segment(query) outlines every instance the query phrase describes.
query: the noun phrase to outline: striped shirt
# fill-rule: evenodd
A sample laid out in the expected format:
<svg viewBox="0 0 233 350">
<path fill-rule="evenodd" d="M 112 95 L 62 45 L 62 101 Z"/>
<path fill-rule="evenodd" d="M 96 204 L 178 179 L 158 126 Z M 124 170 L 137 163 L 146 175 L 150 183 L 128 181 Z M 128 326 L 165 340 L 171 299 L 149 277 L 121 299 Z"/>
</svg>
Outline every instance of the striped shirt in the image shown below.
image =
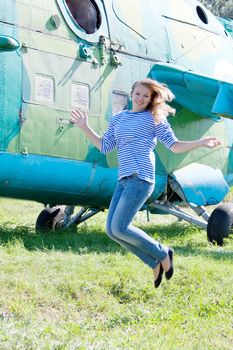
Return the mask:
<svg viewBox="0 0 233 350">
<path fill-rule="evenodd" d="M 155 183 L 155 155 L 153 151 L 157 143 L 157 139 L 164 144 L 169 149 L 177 140 L 167 120 L 158 124 L 155 124 L 153 116 L 150 111 L 134 112 L 125 110 L 111 117 L 108 129 L 103 135 L 101 149 L 101 153 L 105 154 L 117 147 L 118 155 L 118 179 L 135 174 L 140 178 L 151 183 Z"/>
</svg>

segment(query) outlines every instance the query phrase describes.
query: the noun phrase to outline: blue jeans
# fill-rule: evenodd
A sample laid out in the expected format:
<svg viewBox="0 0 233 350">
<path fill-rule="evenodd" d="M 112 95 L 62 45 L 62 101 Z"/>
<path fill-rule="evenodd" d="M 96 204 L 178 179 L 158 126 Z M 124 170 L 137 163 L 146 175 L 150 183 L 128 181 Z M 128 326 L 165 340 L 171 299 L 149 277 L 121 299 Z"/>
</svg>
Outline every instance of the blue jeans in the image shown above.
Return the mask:
<svg viewBox="0 0 233 350">
<path fill-rule="evenodd" d="M 131 221 L 143 205 L 150 195 L 152 193 L 154 185 L 141 179 L 136 175 L 131 175 L 120 180 L 117 184 L 110 204 L 106 227 L 108 236 L 133 253 L 141 259 L 145 264 L 154 269 L 162 259 L 163 260 L 168 254 L 168 250 L 140 229 L 131 225 Z"/>
</svg>

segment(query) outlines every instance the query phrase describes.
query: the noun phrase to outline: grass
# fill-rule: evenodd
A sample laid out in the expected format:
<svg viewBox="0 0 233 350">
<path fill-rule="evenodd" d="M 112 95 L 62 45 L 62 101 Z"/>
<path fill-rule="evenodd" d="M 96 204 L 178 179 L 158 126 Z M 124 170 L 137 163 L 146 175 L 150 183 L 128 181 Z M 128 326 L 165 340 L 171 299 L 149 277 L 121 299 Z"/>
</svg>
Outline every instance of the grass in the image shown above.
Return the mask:
<svg viewBox="0 0 233 350">
<path fill-rule="evenodd" d="M 169 350 L 232 349 L 233 339 L 233 304 L 232 297 L 233 275 L 233 241 L 231 235 L 225 242 L 223 247 L 214 246 L 208 243 L 204 231 L 183 222 L 178 221 L 170 216 L 151 216 L 151 222 L 146 222 L 146 213 L 139 213 L 136 219 L 136 224 L 166 245 L 171 245 L 175 250 L 175 275 L 170 281 L 164 280 L 158 289 L 153 289 L 153 280 L 151 271 L 133 255 L 127 252 L 106 236 L 105 229 L 106 213 L 101 213 L 91 219 L 76 230 L 60 230 L 53 233 L 39 234 L 34 231 L 34 224 L 37 216 L 42 208 L 40 204 L 30 202 L 5 199 L 0 200 L 0 349 L 65 350 L 78 349 L 102 350 L 121 349 L 146 350 L 150 349 Z"/>
</svg>

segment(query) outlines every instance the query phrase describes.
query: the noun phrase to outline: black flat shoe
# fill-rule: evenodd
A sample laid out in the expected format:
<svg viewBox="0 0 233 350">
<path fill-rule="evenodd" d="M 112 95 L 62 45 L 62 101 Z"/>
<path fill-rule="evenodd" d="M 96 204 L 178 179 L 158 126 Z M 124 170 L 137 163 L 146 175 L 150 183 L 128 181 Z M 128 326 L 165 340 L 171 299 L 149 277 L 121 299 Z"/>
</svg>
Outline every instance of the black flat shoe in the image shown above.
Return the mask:
<svg viewBox="0 0 233 350">
<path fill-rule="evenodd" d="M 174 272 L 173 259 L 174 252 L 172 248 L 170 248 L 168 249 L 168 253 L 170 260 L 170 267 L 168 271 L 166 273 L 165 271 L 165 276 L 168 281 L 171 277 L 172 277 Z"/>
<path fill-rule="evenodd" d="M 160 263 L 160 268 L 158 276 L 156 280 L 154 280 L 154 287 L 157 288 L 158 288 L 161 283 L 162 279 L 163 272 L 163 268 L 161 264 Z"/>
</svg>

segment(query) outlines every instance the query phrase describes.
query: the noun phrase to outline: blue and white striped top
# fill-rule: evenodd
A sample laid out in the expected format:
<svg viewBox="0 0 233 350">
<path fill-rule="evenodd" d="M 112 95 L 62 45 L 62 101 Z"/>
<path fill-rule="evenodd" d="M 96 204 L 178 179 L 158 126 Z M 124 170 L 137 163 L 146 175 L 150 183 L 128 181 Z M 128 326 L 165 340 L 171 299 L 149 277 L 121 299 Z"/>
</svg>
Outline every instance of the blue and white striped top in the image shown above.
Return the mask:
<svg viewBox="0 0 233 350">
<path fill-rule="evenodd" d="M 157 143 L 157 139 L 161 142 L 169 149 L 177 140 L 167 120 L 156 125 L 153 116 L 150 111 L 134 112 L 125 110 L 111 117 L 108 129 L 103 135 L 101 149 L 101 153 L 105 154 L 117 147 L 118 155 L 118 163 L 119 167 L 118 172 L 118 180 L 126 176 L 129 176 L 135 173 L 142 179 L 151 183 L 155 183 L 155 155 L 153 151 Z"/>
</svg>

